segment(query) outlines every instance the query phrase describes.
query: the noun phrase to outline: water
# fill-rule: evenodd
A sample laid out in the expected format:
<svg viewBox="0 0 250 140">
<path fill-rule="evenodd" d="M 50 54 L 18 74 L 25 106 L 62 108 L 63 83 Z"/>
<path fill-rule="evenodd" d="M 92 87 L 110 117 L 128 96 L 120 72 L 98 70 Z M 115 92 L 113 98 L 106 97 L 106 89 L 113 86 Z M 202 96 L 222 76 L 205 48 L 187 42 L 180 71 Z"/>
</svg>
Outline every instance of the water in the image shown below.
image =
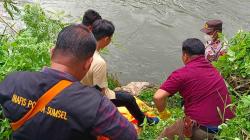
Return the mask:
<svg viewBox="0 0 250 140">
<path fill-rule="evenodd" d="M 156 83 L 160 83 L 174 70 L 182 65 L 181 58 L 181 45 L 183 40 L 192 37 L 203 39 L 203 34 L 199 31 L 202 27 L 205 21 L 209 19 L 220 19 L 224 21 L 224 32 L 227 36 L 231 36 L 240 29 L 249 30 L 250 28 L 250 0 L 52 0 L 40 0 L 42 7 L 49 11 L 56 12 L 65 11 L 66 15 L 71 15 L 66 18 L 67 21 L 74 22 L 82 17 L 84 11 L 90 8 L 97 10 L 101 14 L 103 18 L 113 21 L 116 27 L 115 40 L 115 45 L 109 45 L 110 54 L 105 56 L 106 61 L 107 59 L 109 72 L 118 74 L 120 80 L 124 83 L 131 81 L 147 81 Z M 28 2 L 34 2 L 31 0 L 20 0 L 17 2 L 21 5 Z"/>
</svg>

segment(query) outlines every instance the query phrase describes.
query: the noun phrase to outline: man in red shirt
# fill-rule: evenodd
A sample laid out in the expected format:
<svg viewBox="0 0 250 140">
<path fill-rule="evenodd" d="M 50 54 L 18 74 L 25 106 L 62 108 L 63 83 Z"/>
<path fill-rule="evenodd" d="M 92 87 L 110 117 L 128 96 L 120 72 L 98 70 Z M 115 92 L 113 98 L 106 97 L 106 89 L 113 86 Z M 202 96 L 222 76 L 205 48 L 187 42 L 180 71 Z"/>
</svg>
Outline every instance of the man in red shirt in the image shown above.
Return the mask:
<svg viewBox="0 0 250 140">
<path fill-rule="evenodd" d="M 218 126 L 227 120 L 234 117 L 234 113 L 229 108 L 223 109 L 229 104 L 231 104 L 231 99 L 224 81 L 223 78 L 217 70 L 206 60 L 204 55 L 205 51 L 205 46 L 199 39 L 191 38 L 183 42 L 182 49 L 183 54 L 182 59 L 185 65 L 185 66 L 173 72 L 168 78 L 161 86 L 159 90 L 155 93 L 154 97 L 154 101 L 158 110 L 160 113 L 164 111 L 166 107 L 166 99 L 171 96 L 178 92 L 180 93 L 184 100 L 184 105 L 185 119 L 181 119 L 171 126 L 167 128 L 161 133 L 160 138 L 167 137 L 172 140 L 176 134 L 182 139 L 186 136 L 194 140 L 213 139 L 214 134 L 218 132 Z M 219 116 L 218 109 L 222 112 Z"/>
</svg>

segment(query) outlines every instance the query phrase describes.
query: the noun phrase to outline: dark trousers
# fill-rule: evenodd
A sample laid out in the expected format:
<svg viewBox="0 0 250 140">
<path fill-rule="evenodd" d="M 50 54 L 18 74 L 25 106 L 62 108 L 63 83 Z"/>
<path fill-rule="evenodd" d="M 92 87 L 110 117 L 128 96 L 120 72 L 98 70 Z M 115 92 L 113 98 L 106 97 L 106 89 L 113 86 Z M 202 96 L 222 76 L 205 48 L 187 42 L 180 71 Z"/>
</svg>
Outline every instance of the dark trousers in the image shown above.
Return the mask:
<svg viewBox="0 0 250 140">
<path fill-rule="evenodd" d="M 178 140 L 185 140 L 185 137 L 183 133 L 184 126 L 184 122 L 183 119 L 179 119 L 172 125 L 168 127 L 164 130 L 162 132 L 158 138 L 158 140 L 162 140 L 161 139 L 166 137 L 170 140 L 175 140 L 175 136 L 178 136 Z M 214 140 L 215 138 L 215 134 L 209 133 L 195 126 L 194 126 L 192 130 L 192 138 L 191 136 L 190 140 Z"/>
<path fill-rule="evenodd" d="M 140 109 L 136 102 L 135 98 L 133 96 L 126 92 L 119 91 L 117 92 L 116 93 L 116 99 L 111 99 L 111 100 L 116 107 L 123 107 L 123 106 L 127 108 L 130 113 L 138 122 L 138 124 L 142 124 L 144 120 L 145 116 L 143 112 Z"/>
</svg>

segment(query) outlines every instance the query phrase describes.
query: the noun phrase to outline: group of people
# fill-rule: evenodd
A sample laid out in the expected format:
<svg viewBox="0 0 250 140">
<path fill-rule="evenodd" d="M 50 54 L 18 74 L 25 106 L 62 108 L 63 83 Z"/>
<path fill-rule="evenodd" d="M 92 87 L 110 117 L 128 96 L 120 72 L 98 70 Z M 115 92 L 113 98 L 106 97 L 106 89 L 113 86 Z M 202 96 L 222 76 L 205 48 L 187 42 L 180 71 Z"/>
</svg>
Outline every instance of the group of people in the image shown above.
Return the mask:
<svg viewBox="0 0 250 140">
<path fill-rule="evenodd" d="M 0 85 L 0 101 L 5 117 L 10 120 L 13 131 L 12 138 L 16 140 L 91 140 L 97 139 L 98 136 L 104 136 L 112 140 L 136 140 L 138 137 L 134 126 L 125 118 L 119 113 L 116 107 L 125 106 L 131 114 L 138 122 L 138 127 L 142 127 L 146 123 L 151 126 L 156 125 L 159 121 L 159 117 L 149 117 L 142 112 L 132 95 L 124 91 L 114 92 L 108 88 L 107 75 L 107 64 L 100 54 L 101 50 L 109 45 L 116 28 L 112 22 L 102 18 L 98 12 L 90 9 L 85 12 L 82 23 L 70 25 L 62 29 L 58 35 L 55 47 L 51 51 L 51 66 L 43 69 L 37 72 L 15 72 L 10 74 L 4 79 Z M 178 92 L 184 98 L 184 107 L 185 117 L 178 120 L 172 125 L 163 130 L 158 139 L 166 138 L 173 140 L 176 135 L 181 139 L 187 137 L 194 140 L 213 139 L 218 130 L 218 126 L 227 120 L 234 117 L 234 113 L 232 109 L 225 107 L 232 102 L 225 83 L 219 72 L 212 66 L 211 61 L 216 61 L 220 55 L 226 54 L 226 47 L 218 40 L 218 34 L 222 32 L 222 21 L 218 20 L 212 20 L 207 22 L 202 30 L 206 35 L 206 46 L 197 38 L 190 38 L 184 41 L 182 45 L 182 59 L 185 66 L 173 72 L 161 86 L 154 96 L 154 101 L 160 115 L 167 111 L 167 98 L 172 96 Z M 219 116 L 218 109 L 223 112 L 223 117 Z"/>
</svg>

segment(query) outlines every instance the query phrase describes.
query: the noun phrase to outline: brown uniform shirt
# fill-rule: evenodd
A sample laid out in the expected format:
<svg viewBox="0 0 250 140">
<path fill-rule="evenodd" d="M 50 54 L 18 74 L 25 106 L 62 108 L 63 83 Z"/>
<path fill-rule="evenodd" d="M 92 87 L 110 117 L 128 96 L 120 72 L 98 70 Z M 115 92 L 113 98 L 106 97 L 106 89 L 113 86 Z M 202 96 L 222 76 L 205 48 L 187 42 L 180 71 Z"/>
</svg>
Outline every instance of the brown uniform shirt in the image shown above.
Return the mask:
<svg viewBox="0 0 250 140">
<path fill-rule="evenodd" d="M 215 61 L 217 61 L 220 55 L 221 56 L 225 54 L 227 50 L 227 46 L 222 44 L 219 40 L 218 42 L 206 42 L 205 47 L 206 47 L 205 54 L 206 59 L 210 61 L 210 62 Z"/>
</svg>

